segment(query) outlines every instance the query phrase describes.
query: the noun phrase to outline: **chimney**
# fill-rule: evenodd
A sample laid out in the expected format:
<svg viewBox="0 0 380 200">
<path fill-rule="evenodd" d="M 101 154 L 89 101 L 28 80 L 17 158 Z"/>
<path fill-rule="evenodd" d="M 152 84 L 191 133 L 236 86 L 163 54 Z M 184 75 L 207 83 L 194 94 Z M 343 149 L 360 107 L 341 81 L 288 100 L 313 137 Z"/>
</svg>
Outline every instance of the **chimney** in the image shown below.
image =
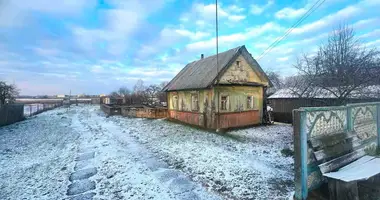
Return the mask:
<svg viewBox="0 0 380 200">
<path fill-rule="evenodd" d="M 201 59 L 205 58 L 204 57 L 204 54 L 201 54 Z"/>
</svg>

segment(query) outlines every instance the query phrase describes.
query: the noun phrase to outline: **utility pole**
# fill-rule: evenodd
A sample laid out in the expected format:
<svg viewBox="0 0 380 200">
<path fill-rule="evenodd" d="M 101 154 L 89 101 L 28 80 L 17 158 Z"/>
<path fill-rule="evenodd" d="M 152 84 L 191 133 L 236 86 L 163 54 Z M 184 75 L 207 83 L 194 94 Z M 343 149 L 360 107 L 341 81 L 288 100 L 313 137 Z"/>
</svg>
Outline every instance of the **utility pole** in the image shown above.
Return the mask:
<svg viewBox="0 0 380 200">
<path fill-rule="evenodd" d="M 219 69 L 218 52 L 218 0 L 216 0 L 216 71 L 216 83 L 219 83 Z M 219 115 L 220 110 L 219 105 L 220 98 L 219 91 L 217 93 L 217 125 L 217 132 L 219 129 L 219 121 L 220 115 Z"/>
</svg>

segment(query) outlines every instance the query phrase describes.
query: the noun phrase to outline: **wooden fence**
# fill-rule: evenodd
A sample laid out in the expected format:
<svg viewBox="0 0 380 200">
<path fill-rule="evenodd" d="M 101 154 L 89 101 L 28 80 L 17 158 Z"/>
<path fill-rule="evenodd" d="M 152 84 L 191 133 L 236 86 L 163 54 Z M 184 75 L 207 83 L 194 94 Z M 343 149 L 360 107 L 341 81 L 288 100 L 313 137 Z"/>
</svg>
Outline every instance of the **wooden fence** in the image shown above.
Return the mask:
<svg viewBox="0 0 380 200">
<path fill-rule="evenodd" d="M 337 98 L 268 98 L 269 105 L 273 108 L 273 116 L 275 121 L 288 123 L 292 123 L 293 120 L 292 113 L 293 109 L 298 109 L 302 107 L 310 107 L 333 106 L 338 106 L 345 105 L 345 102 L 343 105 Z M 380 99 L 376 98 L 369 99 L 348 99 L 346 103 L 353 103 L 374 102 L 379 102 Z"/>
<path fill-rule="evenodd" d="M 368 143 L 372 150 L 380 147 L 380 102 L 375 102 L 373 103 L 367 103 L 349 104 L 345 106 L 325 107 L 317 107 L 301 108 L 294 111 L 294 149 L 295 153 L 294 157 L 295 165 L 295 195 L 296 199 L 306 199 L 308 195 L 309 191 L 320 187 L 325 182 L 319 169 L 318 164 L 313 154 L 313 149 L 309 146 L 307 141 L 313 138 L 324 135 L 329 135 L 333 136 L 339 132 L 354 131 L 359 139 Z"/>
<path fill-rule="evenodd" d="M 21 121 L 24 119 L 24 113 L 23 115 L 24 109 L 23 104 L 6 104 L 0 106 L 0 126 L 3 126 L 11 124 L 16 122 Z"/>
<path fill-rule="evenodd" d="M 163 107 L 151 107 L 140 105 L 142 106 L 126 106 L 122 107 L 122 115 L 128 117 L 146 118 L 150 118 L 155 119 L 165 118 L 168 116 L 168 112 L 167 108 Z"/>
<path fill-rule="evenodd" d="M 108 116 L 117 115 L 121 115 L 121 107 L 116 105 L 110 105 L 104 104 L 100 104 L 101 110 L 107 114 Z"/>
</svg>

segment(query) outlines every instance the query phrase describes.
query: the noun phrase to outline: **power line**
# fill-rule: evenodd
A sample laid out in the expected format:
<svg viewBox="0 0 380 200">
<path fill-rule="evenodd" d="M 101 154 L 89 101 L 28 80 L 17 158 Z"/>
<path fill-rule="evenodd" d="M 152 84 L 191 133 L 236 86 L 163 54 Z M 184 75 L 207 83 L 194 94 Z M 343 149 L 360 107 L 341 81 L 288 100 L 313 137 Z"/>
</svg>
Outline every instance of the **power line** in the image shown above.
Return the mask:
<svg viewBox="0 0 380 200">
<path fill-rule="evenodd" d="M 259 60 L 265 56 L 267 54 L 277 45 L 284 39 L 299 25 L 316 10 L 327 0 L 318 0 L 297 22 L 290 27 L 282 37 L 276 39 L 276 41 L 275 41 L 261 53 L 257 60 Z"/>
</svg>

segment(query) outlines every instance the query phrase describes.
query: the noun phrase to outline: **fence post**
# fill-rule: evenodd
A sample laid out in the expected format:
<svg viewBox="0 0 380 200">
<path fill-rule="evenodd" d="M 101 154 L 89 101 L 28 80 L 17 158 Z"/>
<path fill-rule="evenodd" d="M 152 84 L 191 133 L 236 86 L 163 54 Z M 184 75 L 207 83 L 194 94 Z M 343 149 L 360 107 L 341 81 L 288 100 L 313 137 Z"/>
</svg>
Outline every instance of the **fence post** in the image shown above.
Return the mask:
<svg viewBox="0 0 380 200">
<path fill-rule="evenodd" d="M 308 185 L 307 181 L 308 177 L 307 166 L 307 150 L 308 152 L 307 139 L 306 116 L 306 112 L 301 110 L 293 110 L 293 114 L 294 136 L 294 149 L 295 153 L 294 157 L 295 177 L 295 198 L 304 200 L 307 199 L 308 193 Z"/>
<path fill-rule="evenodd" d="M 378 104 L 376 105 L 377 111 L 377 121 L 376 125 L 377 129 L 377 147 L 379 151 L 380 149 L 380 104 Z"/>
<path fill-rule="evenodd" d="M 352 107 L 348 105 L 346 106 L 347 110 L 346 108 L 347 115 L 345 116 L 347 116 L 346 120 L 347 124 L 347 131 L 353 131 L 353 127 L 352 112 Z"/>
</svg>

